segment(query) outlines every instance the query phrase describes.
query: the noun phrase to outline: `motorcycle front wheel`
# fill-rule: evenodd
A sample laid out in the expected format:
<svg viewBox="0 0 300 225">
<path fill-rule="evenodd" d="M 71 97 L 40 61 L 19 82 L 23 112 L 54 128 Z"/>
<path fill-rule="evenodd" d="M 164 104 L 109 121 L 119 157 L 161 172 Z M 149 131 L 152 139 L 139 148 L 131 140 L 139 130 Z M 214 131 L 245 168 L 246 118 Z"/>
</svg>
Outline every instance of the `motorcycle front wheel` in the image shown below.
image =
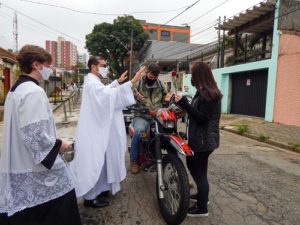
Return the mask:
<svg viewBox="0 0 300 225">
<path fill-rule="evenodd" d="M 189 183 L 187 173 L 185 168 L 182 162 L 177 155 L 169 153 L 164 155 L 162 159 L 162 170 L 163 186 L 159 188 L 158 180 L 157 176 L 156 182 L 157 198 L 161 214 L 165 221 L 169 224 L 180 224 L 186 217 L 188 211 L 190 198 Z M 164 194 L 164 198 L 160 199 L 159 196 L 159 190 L 162 190 Z"/>
</svg>

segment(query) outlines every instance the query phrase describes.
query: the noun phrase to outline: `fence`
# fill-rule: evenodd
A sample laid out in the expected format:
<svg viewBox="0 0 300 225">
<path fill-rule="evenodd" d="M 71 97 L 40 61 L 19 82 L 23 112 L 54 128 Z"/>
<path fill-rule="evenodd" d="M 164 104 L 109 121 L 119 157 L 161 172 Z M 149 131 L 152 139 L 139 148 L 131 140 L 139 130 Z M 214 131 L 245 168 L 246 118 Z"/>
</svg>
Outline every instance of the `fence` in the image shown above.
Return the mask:
<svg viewBox="0 0 300 225">
<path fill-rule="evenodd" d="M 72 107 L 74 112 L 76 106 L 79 101 L 80 97 L 80 91 L 79 87 L 78 89 L 72 92 L 69 97 L 61 101 L 59 105 L 53 109 L 53 113 L 55 112 L 62 107 L 64 114 L 64 118 L 62 122 L 62 124 L 66 124 L 71 122 L 69 120 L 68 122 L 68 117 L 72 117 Z M 69 115 L 68 115 L 67 111 L 67 107 L 68 107 Z"/>
</svg>

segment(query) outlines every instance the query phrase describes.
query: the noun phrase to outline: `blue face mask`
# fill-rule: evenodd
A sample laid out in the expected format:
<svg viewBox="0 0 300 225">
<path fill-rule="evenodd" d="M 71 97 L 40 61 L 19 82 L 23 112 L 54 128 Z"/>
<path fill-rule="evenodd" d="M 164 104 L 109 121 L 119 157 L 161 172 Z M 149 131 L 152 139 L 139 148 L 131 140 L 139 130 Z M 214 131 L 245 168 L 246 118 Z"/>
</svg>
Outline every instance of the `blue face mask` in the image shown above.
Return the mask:
<svg viewBox="0 0 300 225">
<path fill-rule="evenodd" d="M 53 72 L 54 71 L 50 68 L 42 66 L 42 69 L 40 70 L 38 70 L 41 75 L 43 81 L 44 80 L 48 80 L 50 76 Z"/>
</svg>

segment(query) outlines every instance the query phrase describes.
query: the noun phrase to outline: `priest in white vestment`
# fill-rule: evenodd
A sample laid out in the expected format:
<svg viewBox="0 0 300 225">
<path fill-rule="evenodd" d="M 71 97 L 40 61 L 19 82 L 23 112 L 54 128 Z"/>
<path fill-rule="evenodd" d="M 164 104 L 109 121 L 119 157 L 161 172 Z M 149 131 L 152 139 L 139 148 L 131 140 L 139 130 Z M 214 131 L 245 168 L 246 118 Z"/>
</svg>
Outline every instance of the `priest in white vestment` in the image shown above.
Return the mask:
<svg viewBox="0 0 300 225">
<path fill-rule="evenodd" d="M 126 142 L 126 134 L 122 111 L 126 107 L 135 104 L 135 101 L 132 90 L 132 85 L 139 81 L 144 71 L 144 68 L 140 69 L 136 74 L 132 80 L 121 85 L 117 80 L 111 84 L 106 86 L 101 83 L 100 76 L 105 77 L 107 73 L 106 61 L 102 58 L 93 56 L 88 60 L 88 65 L 90 72 L 84 79 L 80 112 L 76 133 L 75 142 L 75 155 L 74 160 L 69 164 L 74 177 L 75 188 L 77 197 L 84 197 L 84 206 L 100 208 L 108 205 L 108 202 L 96 197 L 102 192 L 110 190 L 113 195 L 120 190 L 120 183 L 126 176 L 125 160 Z"/>
</svg>

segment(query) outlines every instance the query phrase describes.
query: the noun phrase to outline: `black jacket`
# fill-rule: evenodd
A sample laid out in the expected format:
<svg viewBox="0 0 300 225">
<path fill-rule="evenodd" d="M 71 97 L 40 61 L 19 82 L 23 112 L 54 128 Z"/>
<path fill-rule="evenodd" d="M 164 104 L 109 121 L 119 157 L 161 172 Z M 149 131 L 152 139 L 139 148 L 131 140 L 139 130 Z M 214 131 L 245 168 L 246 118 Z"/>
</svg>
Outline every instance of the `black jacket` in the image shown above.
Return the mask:
<svg viewBox="0 0 300 225">
<path fill-rule="evenodd" d="M 201 152 L 212 151 L 219 147 L 219 138 L 220 140 L 219 131 L 219 126 L 221 111 L 221 99 L 216 100 L 208 102 L 200 96 L 200 92 L 197 92 L 193 99 L 190 105 L 188 101 L 184 96 L 178 103 L 188 114 L 189 119 L 188 136 L 188 141 L 189 145 L 193 151 L 197 152 Z"/>
</svg>

